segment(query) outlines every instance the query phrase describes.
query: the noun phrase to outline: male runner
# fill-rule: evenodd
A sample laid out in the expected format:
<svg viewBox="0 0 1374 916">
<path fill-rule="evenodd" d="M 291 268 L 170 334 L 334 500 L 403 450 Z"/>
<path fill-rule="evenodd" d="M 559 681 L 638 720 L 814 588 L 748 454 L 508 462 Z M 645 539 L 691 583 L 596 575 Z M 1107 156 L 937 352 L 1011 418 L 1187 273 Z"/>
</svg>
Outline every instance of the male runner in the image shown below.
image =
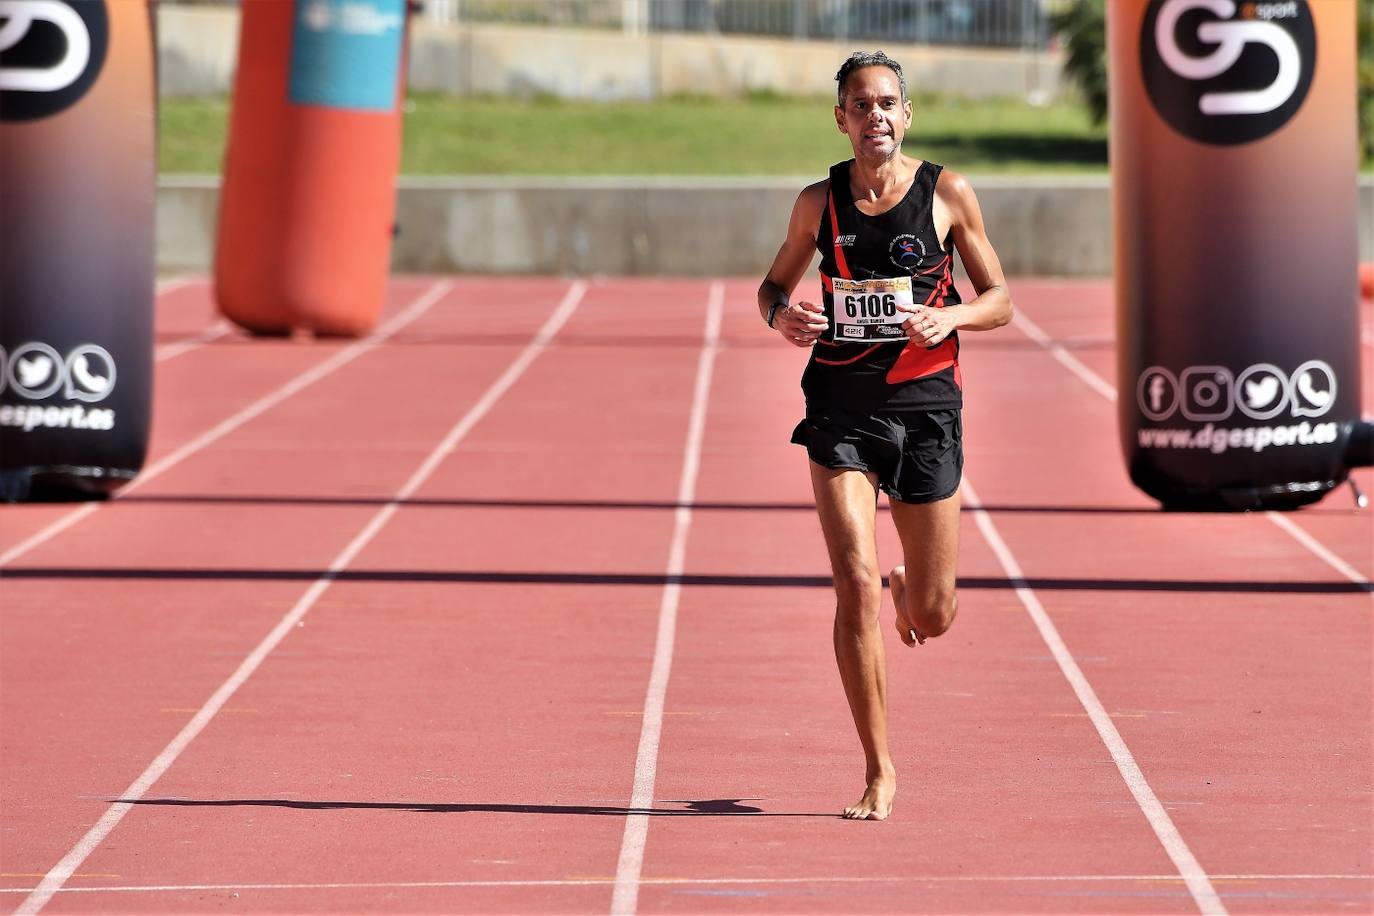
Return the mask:
<svg viewBox="0 0 1374 916">
<path fill-rule="evenodd" d="M 960 514 L 959 485 L 963 459 L 957 331 L 996 329 L 1011 320 L 1012 303 L 997 256 L 987 238 L 975 194 L 963 176 L 903 155 L 900 148 L 913 115 L 900 65 L 884 54 L 855 52 L 839 69 L 835 123 L 852 144 L 855 159 L 831 167 L 829 178 L 804 188 L 794 205 L 786 238 L 757 294 L 761 317 L 789 343 L 813 350 L 802 378 L 807 413 L 791 439 L 807 448 L 814 493 L 838 596 L 833 638 L 840 675 L 866 758 L 866 787 L 859 802 L 843 810 L 848 819 L 885 819 L 891 812 L 897 779 L 887 744 L 885 656 L 878 620 L 882 596 L 875 535 L 877 491 L 887 492 L 905 560 L 889 573 L 899 635 L 908 647 L 945 633 L 956 614 L 955 573 Z M 822 304 L 790 298 L 817 250 L 821 253 Z M 962 305 L 952 282 L 953 249 L 957 251 L 978 296 Z"/>
</svg>

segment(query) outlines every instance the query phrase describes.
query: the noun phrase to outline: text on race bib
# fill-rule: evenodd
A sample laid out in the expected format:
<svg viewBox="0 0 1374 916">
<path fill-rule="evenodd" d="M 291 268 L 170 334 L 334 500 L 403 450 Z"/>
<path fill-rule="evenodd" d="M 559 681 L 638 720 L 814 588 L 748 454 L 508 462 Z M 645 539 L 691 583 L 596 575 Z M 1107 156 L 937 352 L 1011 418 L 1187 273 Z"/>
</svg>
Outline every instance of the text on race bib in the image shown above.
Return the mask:
<svg viewBox="0 0 1374 916">
<path fill-rule="evenodd" d="M 834 341 L 839 342 L 904 342 L 908 339 L 901 326 L 914 302 L 910 276 L 859 280 L 836 278 L 832 281 L 835 318 L 834 325 Z"/>
</svg>

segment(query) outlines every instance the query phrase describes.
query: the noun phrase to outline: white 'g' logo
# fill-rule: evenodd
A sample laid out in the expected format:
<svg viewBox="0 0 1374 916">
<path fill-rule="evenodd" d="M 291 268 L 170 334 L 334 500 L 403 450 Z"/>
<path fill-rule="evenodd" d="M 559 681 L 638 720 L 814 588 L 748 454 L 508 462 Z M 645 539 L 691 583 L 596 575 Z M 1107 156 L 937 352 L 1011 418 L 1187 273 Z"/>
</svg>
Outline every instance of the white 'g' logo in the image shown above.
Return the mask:
<svg viewBox="0 0 1374 916">
<path fill-rule="evenodd" d="M 1182 77 L 1193 80 L 1211 79 L 1229 70 L 1240 57 L 1247 44 L 1253 42 L 1267 45 L 1278 58 L 1278 73 L 1268 87 L 1253 91 L 1203 93 L 1199 102 L 1200 111 L 1210 115 L 1260 114 L 1274 110 L 1291 98 L 1299 83 L 1302 62 L 1297 44 L 1289 33 L 1275 23 L 1247 21 L 1205 22 L 1198 27 L 1198 39 L 1218 46 L 1205 57 L 1190 56 L 1179 48 L 1175 37 L 1178 18 L 1189 9 L 1204 8 L 1223 18 L 1235 16 L 1236 4 L 1231 0 L 1166 0 L 1160 10 L 1155 29 L 1156 42 L 1160 56 L 1169 68 Z"/>
<path fill-rule="evenodd" d="M 90 35 L 84 21 L 70 5 L 53 0 L 0 0 L 0 17 L 4 20 L 0 28 L 0 52 L 6 51 L 19 43 L 28 33 L 36 21 L 46 21 L 60 29 L 66 41 L 66 52 L 60 60 L 47 67 L 0 67 L 0 90 L 39 92 L 55 92 L 69 87 L 82 75 L 90 61 L 91 53 Z"/>
</svg>

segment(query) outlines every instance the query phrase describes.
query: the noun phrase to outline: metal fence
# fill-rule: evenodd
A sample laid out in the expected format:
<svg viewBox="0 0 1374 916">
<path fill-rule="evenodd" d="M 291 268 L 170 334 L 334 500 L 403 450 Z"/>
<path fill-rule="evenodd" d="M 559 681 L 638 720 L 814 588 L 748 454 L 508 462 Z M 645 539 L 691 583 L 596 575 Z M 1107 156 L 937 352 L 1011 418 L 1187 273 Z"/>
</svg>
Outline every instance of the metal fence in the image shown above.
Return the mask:
<svg viewBox="0 0 1374 916">
<path fill-rule="evenodd" d="M 636 34 L 681 32 L 750 35 L 826 41 L 879 40 L 892 42 L 1033 48 L 1043 47 L 1049 38 L 1048 10 L 1063 4 L 1061 0 L 423 0 L 424 15 L 437 21 L 561 26 L 617 30 Z"/>
</svg>

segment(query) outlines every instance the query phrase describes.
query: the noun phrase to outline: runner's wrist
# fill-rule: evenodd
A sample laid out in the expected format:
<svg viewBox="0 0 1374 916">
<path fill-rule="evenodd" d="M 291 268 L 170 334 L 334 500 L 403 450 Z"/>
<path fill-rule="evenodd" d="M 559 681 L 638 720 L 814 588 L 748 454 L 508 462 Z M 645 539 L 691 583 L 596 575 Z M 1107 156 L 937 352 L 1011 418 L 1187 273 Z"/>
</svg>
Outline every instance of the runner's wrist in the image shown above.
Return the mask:
<svg viewBox="0 0 1374 916">
<path fill-rule="evenodd" d="M 779 315 L 788 308 L 788 303 L 783 301 L 778 301 L 773 303 L 768 307 L 765 319 L 767 326 L 772 329 L 777 329 L 776 322 Z"/>
</svg>

